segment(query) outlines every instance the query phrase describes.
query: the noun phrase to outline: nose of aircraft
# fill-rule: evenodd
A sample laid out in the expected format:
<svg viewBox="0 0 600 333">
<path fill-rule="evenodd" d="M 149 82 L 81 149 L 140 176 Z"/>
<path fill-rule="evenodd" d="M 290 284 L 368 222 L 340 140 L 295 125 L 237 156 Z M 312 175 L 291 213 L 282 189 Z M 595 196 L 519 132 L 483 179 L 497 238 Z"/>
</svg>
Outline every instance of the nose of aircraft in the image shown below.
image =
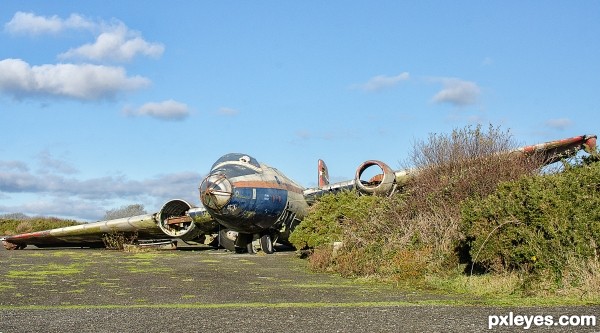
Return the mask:
<svg viewBox="0 0 600 333">
<path fill-rule="evenodd" d="M 201 184 L 200 189 L 200 197 L 201 201 L 205 207 L 215 210 L 220 210 L 228 204 L 233 194 L 233 191 L 231 183 L 224 174 L 216 173 L 217 174 L 212 174 L 206 177 Z"/>
</svg>

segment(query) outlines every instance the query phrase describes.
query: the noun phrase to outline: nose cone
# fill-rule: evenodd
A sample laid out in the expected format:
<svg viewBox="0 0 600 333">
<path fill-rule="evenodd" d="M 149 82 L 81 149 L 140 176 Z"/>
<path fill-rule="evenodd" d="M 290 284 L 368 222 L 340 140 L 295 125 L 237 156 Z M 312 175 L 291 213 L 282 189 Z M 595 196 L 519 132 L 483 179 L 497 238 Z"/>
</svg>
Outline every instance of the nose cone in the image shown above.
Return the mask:
<svg viewBox="0 0 600 333">
<path fill-rule="evenodd" d="M 200 189 L 200 199 L 204 206 L 210 209 L 216 210 L 220 210 L 228 204 L 233 194 L 233 191 L 231 183 L 224 174 L 217 173 L 219 174 L 212 174 L 205 178 L 201 184 Z"/>
</svg>

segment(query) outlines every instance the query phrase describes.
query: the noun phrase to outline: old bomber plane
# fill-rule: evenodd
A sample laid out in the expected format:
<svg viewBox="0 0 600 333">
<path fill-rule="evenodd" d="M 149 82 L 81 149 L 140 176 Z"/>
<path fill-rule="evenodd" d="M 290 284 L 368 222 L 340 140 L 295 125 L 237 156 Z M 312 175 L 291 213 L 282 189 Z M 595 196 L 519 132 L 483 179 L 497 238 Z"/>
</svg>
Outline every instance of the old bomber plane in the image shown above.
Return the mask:
<svg viewBox="0 0 600 333">
<path fill-rule="evenodd" d="M 375 160 L 366 161 L 357 168 L 354 179 L 348 181 L 329 184 L 326 164 L 318 160 L 319 182 L 317 188 L 305 189 L 276 169 L 260 162 L 250 155 L 231 153 L 223 156 L 214 163 L 208 175 L 201 183 L 199 189 L 202 206 L 196 208 L 184 200 L 174 199 L 169 201 L 156 213 L 41 231 L 1 237 L 5 249 L 22 249 L 29 245 L 40 247 L 103 247 L 103 236 L 111 233 L 136 234 L 139 240 L 171 240 L 178 239 L 186 243 L 201 243 L 221 246 L 232 251 L 254 253 L 258 251 L 273 253 L 275 242 L 285 243 L 293 230 L 307 214 L 308 208 L 315 198 L 323 194 L 352 188 L 366 194 L 388 195 L 399 189 L 412 175 L 411 171 L 403 170 L 395 171 L 383 162 Z M 583 135 L 524 147 L 510 152 L 527 155 L 536 153 L 543 156 L 547 164 L 575 154 L 582 149 L 589 153 L 596 152 L 596 135 Z M 367 180 L 363 179 L 366 170 L 373 167 L 379 169 L 374 177 Z"/>
</svg>

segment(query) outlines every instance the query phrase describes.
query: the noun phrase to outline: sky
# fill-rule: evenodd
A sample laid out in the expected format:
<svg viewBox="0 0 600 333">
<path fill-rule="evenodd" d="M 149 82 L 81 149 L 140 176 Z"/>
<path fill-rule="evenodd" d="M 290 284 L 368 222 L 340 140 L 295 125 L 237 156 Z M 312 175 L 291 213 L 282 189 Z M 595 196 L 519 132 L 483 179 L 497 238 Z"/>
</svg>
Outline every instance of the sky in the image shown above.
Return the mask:
<svg viewBox="0 0 600 333">
<path fill-rule="evenodd" d="M 600 1 L 176 1 L 39 1 L 3 0 L 0 9 L 0 212 L 63 217 L 86 221 L 99 220 L 108 210 L 132 204 L 143 204 L 148 212 L 156 212 L 168 199 L 179 198 L 199 206 L 198 186 L 216 159 L 229 152 L 245 153 L 276 168 L 305 187 L 317 186 L 317 159 L 326 160 L 332 180 L 350 180 L 363 160 L 378 159 L 397 169 L 403 167 L 415 141 L 426 140 L 431 133 L 448 134 L 454 129 L 492 124 L 510 132 L 518 143 L 530 144 L 597 132 L 600 99 Z"/>
</svg>

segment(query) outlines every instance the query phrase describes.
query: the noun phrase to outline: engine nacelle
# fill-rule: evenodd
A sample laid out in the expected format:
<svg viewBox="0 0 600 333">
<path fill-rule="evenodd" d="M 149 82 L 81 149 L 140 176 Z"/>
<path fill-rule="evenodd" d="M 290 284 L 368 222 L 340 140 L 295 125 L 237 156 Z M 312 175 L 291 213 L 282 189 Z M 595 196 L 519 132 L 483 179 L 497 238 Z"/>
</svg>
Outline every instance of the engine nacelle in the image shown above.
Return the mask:
<svg viewBox="0 0 600 333">
<path fill-rule="evenodd" d="M 160 211 L 156 216 L 159 228 L 167 235 L 171 237 L 179 238 L 185 241 L 194 239 L 204 233 L 194 222 L 193 218 L 187 212 L 193 208 L 187 201 L 179 199 L 173 199 L 164 204 Z"/>
<path fill-rule="evenodd" d="M 356 171 L 355 180 L 355 186 L 357 190 L 365 194 L 384 195 L 388 195 L 393 192 L 395 185 L 395 181 L 396 177 L 394 172 L 388 165 L 383 162 L 375 160 L 370 160 L 361 164 Z M 361 179 L 366 170 L 373 167 L 378 167 L 380 172 L 379 172 L 368 180 Z"/>
</svg>

